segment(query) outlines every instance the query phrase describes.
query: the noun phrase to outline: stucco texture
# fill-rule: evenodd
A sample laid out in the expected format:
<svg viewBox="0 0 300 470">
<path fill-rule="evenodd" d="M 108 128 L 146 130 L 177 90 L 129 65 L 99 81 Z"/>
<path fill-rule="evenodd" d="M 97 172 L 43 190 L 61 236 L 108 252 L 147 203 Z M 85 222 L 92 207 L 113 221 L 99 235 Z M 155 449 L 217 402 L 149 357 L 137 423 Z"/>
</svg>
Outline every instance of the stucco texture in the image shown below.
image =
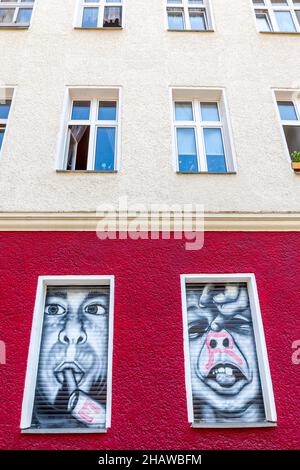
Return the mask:
<svg viewBox="0 0 300 470">
<path fill-rule="evenodd" d="M 165 9 L 163 0 L 125 2 L 125 26 L 123 30 L 79 30 L 73 28 L 76 1 L 71 0 L 37 0 L 32 25 L 29 30 L 0 30 L 1 85 L 16 85 L 15 99 L 0 163 L 0 211 L 94 211 L 102 202 L 117 202 L 120 196 L 128 195 L 130 202 L 157 203 L 202 203 L 207 211 L 270 212 L 299 211 L 299 178 L 291 170 L 288 154 L 282 138 L 271 88 L 300 88 L 299 35 L 265 35 L 257 32 L 250 0 L 212 0 L 216 31 L 212 33 L 182 32 L 168 32 L 165 28 Z M 66 86 L 121 86 L 123 99 L 121 113 L 122 139 L 121 169 L 117 174 L 58 174 L 55 169 L 64 98 Z M 177 175 L 172 165 L 171 125 L 169 91 L 171 87 L 223 87 L 226 91 L 237 163 L 237 175 Z"/>
<path fill-rule="evenodd" d="M 299 312 L 300 302 L 296 289 L 300 273 L 298 233 L 206 233 L 204 248 L 199 251 L 186 251 L 182 240 L 113 240 L 99 241 L 93 232 L 29 233 L 6 232 L 0 234 L 1 259 L 0 268 L 1 303 L 1 339 L 7 345 L 7 364 L 0 366 L 0 448 L 5 449 L 281 449 L 295 449 L 299 447 L 299 425 L 300 365 L 292 365 L 292 342 L 300 338 Z M 116 280 L 113 367 L 112 426 L 105 435 L 25 435 L 20 433 L 19 427 L 30 334 L 38 275 L 85 275 L 114 274 Z M 187 420 L 184 367 L 180 280 L 179 275 L 183 273 L 237 273 L 254 272 L 257 281 L 278 417 L 278 428 L 209 430 L 191 429 Z"/>
</svg>

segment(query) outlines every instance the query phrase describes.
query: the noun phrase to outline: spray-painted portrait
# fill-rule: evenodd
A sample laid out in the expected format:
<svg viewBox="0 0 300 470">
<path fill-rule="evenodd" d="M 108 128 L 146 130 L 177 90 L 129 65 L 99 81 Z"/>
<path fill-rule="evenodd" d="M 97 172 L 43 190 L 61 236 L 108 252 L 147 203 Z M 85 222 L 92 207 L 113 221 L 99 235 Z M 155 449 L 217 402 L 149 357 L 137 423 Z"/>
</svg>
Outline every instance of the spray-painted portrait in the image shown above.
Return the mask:
<svg viewBox="0 0 300 470">
<path fill-rule="evenodd" d="M 109 288 L 85 287 L 48 287 L 46 296 L 41 343 L 32 421 L 32 427 L 39 428 L 105 428 L 106 418 L 107 376 L 108 354 L 109 295 Z"/>
<path fill-rule="evenodd" d="M 265 416 L 253 328 L 247 288 L 247 283 L 209 284 L 187 285 L 187 308 L 188 336 L 194 421 L 200 423 L 214 424 L 219 423 L 252 423 L 264 421 Z"/>
</svg>

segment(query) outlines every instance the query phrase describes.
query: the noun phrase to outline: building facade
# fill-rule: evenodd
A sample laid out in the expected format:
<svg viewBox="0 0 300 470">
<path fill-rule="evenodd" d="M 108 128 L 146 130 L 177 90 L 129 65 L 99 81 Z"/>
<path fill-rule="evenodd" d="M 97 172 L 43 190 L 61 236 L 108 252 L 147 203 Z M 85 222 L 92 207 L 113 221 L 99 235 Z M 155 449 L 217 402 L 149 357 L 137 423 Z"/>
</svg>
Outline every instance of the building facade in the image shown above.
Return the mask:
<svg viewBox="0 0 300 470">
<path fill-rule="evenodd" d="M 2 398 L 0 447 L 12 449 L 144 449 L 297 448 L 299 444 L 299 363 L 297 350 L 300 331 L 298 294 L 300 224 L 298 163 L 300 154 L 300 1 L 194 0 L 112 1 L 35 1 L 0 2 L 1 69 L 0 74 L 0 217 L 2 306 L 1 311 L 1 338 L 7 353 L 1 364 Z M 199 246 L 186 247 L 194 228 Z M 183 219 L 187 233 L 179 237 Z"/>
</svg>

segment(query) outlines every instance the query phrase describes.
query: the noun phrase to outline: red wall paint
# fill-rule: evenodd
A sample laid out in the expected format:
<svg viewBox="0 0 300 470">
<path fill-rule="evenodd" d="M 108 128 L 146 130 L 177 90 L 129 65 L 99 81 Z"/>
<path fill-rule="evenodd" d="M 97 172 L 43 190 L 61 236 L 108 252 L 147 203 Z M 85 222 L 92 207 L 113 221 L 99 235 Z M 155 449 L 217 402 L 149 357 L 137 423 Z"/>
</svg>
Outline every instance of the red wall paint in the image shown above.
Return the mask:
<svg viewBox="0 0 300 470">
<path fill-rule="evenodd" d="M 99 241 L 93 232 L 31 232 L 24 233 L 2 232 L 0 236 L 1 340 L 6 341 L 7 363 L 0 366 L 0 449 L 252 449 L 298 448 L 300 440 L 300 365 L 292 365 L 292 342 L 300 337 L 300 299 L 298 288 L 300 276 L 299 233 L 206 233 L 204 248 L 199 251 L 186 251 L 182 240 L 115 240 Z M 112 274 L 116 275 L 113 374 L 112 427 L 105 435 L 21 435 L 19 425 L 33 310 L 38 275 L 85 275 L 90 274 Z M 258 286 L 278 416 L 278 427 L 263 429 L 196 430 L 190 428 L 187 419 L 184 374 L 180 283 L 179 273 L 224 273 L 251 272 L 255 273 Z"/>
</svg>

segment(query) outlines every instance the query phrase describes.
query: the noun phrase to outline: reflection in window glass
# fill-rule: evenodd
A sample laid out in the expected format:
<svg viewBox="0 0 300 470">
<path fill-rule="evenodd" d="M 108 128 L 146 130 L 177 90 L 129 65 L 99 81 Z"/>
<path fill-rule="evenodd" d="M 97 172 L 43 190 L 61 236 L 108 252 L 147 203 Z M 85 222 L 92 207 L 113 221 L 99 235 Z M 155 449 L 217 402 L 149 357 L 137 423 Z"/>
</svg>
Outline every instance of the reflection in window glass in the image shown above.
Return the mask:
<svg viewBox="0 0 300 470">
<path fill-rule="evenodd" d="M 205 121 L 219 121 L 219 114 L 218 107 L 217 103 L 201 103 L 201 112 L 202 120 Z"/>
<path fill-rule="evenodd" d="M 289 11 L 275 11 L 275 14 L 279 29 L 282 32 L 295 32 L 296 30 L 291 14 Z"/>
<path fill-rule="evenodd" d="M 89 119 L 90 111 L 90 101 L 74 101 L 73 104 L 71 120 L 87 120 Z"/>
<path fill-rule="evenodd" d="M 104 101 L 103 101 L 99 103 L 98 119 L 101 120 L 113 121 L 116 120 L 116 102 Z"/>
<path fill-rule="evenodd" d="M 277 103 L 281 119 L 284 120 L 298 120 L 295 108 L 293 102 L 285 102 L 281 101 Z"/>
<path fill-rule="evenodd" d="M 183 30 L 184 28 L 184 26 L 183 13 L 176 11 L 172 11 L 168 10 L 168 25 L 169 29 L 176 30 Z"/>
<path fill-rule="evenodd" d="M 97 27 L 98 19 L 98 8 L 94 8 L 92 7 L 90 8 L 84 8 L 83 11 L 82 23 L 82 27 L 91 28 L 95 28 Z"/>
</svg>

